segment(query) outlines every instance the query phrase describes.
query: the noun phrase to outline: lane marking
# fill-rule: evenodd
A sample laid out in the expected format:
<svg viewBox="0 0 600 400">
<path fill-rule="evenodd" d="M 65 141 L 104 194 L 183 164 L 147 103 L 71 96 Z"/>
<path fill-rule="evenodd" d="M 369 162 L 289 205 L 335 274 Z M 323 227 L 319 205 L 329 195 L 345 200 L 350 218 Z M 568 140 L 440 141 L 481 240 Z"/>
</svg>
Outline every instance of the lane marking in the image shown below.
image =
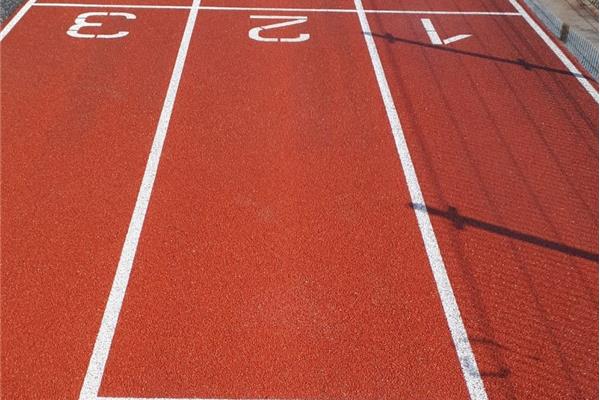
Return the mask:
<svg viewBox="0 0 600 400">
<path fill-rule="evenodd" d="M 335 13 L 356 13 L 356 9 L 337 9 L 315 8 L 284 8 L 262 7 L 238 7 L 216 6 L 199 6 L 199 10 L 208 11 L 256 11 L 289 12 L 312 12 Z M 194 6 L 162 5 L 117 4 L 96 4 L 74 3 L 36 3 L 35 6 L 42 7 L 64 7 L 87 8 L 117 8 L 162 9 L 189 10 Z M 503 16 L 520 16 L 519 12 L 497 12 L 475 11 L 445 11 L 441 10 L 437 11 L 425 10 L 365 10 L 364 13 L 383 14 L 395 14 L 440 15 L 460 15 Z"/>
<path fill-rule="evenodd" d="M 106 17 L 110 16 L 117 17 L 121 17 L 130 20 L 136 19 L 135 14 L 120 12 L 87 12 L 81 14 L 76 17 L 75 22 L 66 32 L 70 37 L 81 39 L 113 39 L 122 38 L 128 35 L 129 31 L 118 31 L 117 33 L 109 34 L 98 34 L 82 33 L 80 32 L 81 28 L 98 27 L 103 27 L 103 22 L 91 22 L 86 19 L 90 17 Z"/>
<path fill-rule="evenodd" d="M 247 7 L 225 6 L 202 6 L 202 10 L 223 11 L 258 11 L 291 12 L 311 12 L 334 13 L 350 13 L 354 10 L 348 9 L 338 9 L 316 8 L 293 8 L 285 7 L 281 8 L 273 7 Z"/>
<path fill-rule="evenodd" d="M 475 11 L 435 11 L 421 10 L 423 11 L 415 10 L 364 10 L 365 13 L 380 14 L 415 14 L 438 15 L 466 15 L 479 16 L 477 15 L 486 16 L 519 16 L 519 14 L 515 12 L 497 12 Z"/>
<path fill-rule="evenodd" d="M 224 11 L 256 11 L 307 12 L 340 13 L 357 13 L 356 9 L 340 9 L 312 8 L 278 8 L 256 7 L 239 7 L 217 6 L 201 6 L 201 9 L 205 10 Z M 520 13 L 512 12 L 491 12 L 469 11 L 446 11 L 442 10 L 438 11 L 420 10 L 365 10 L 366 13 L 381 14 L 427 14 L 450 15 L 505 15 L 518 16 Z"/>
<path fill-rule="evenodd" d="M 0 43 L 23 17 L 35 3 L 36 0 L 29 0 L 17 13 L 4 27 L 0 32 Z"/>
<path fill-rule="evenodd" d="M 460 313 L 438 244 L 427 210 L 422 206 L 421 208 L 415 208 L 415 213 L 430 265 L 457 354 L 468 391 L 472 400 L 488 400 L 487 395 Z M 361 26 L 371 59 L 394 139 L 411 198 L 412 204 L 426 204 L 423 197 L 398 114 L 373 37 L 370 35 L 371 31 L 361 0 L 354 0 Z"/>
<path fill-rule="evenodd" d="M 310 34 L 306 33 L 302 33 L 295 37 L 290 38 L 286 37 L 263 37 L 261 34 L 263 31 L 291 26 L 305 23 L 309 20 L 307 16 L 302 16 L 264 15 L 250 15 L 250 19 L 287 20 L 282 22 L 254 27 L 249 30 L 248 35 L 250 39 L 261 42 L 271 42 L 298 43 L 306 41 L 310 39 Z"/>
<path fill-rule="evenodd" d="M 427 18 L 422 18 L 421 21 L 424 28 L 432 44 L 437 45 L 446 45 L 468 38 L 472 36 L 471 34 L 461 34 L 453 36 L 443 40 L 440 37 L 431 20 Z"/>
<path fill-rule="evenodd" d="M 199 398 L 195 397 L 185 398 L 161 397 L 111 397 L 99 396 L 94 399 L 97 400 L 310 400 L 312 399 L 292 398 L 279 399 L 277 398 Z"/>
<path fill-rule="evenodd" d="M 126 4 L 95 4 L 73 3 L 35 3 L 34 6 L 39 7 L 62 7 L 85 8 L 121 8 L 142 9 L 146 9 L 189 10 L 193 8 L 190 6 L 166 5 L 148 5 Z"/>
<path fill-rule="evenodd" d="M 560 48 L 526 11 L 516 0 L 508 0 L 518 12 L 555 54 L 569 71 L 573 74 L 583 87 L 598 104 L 599 100 L 598 92 L 590 82 L 583 75 L 575 65 L 571 61 Z"/>
<path fill-rule="evenodd" d="M 429 37 L 432 44 L 437 45 L 442 45 L 443 43 L 440 37 L 432 23 L 430 19 L 421 19 L 422 24 L 425 30 Z"/>
<path fill-rule="evenodd" d="M 82 387 L 80 394 L 80 400 L 93 400 L 97 399 L 104 371 L 128 284 L 140 236 L 143 226 L 158 168 L 163 147 L 166 137 L 175 101 L 198 11 L 201 0 L 193 0 L 193 6 L 190 11 L 182 38 L 159 120 L 132 216 L 130 222 L 107 303 Z"/>
</svg>

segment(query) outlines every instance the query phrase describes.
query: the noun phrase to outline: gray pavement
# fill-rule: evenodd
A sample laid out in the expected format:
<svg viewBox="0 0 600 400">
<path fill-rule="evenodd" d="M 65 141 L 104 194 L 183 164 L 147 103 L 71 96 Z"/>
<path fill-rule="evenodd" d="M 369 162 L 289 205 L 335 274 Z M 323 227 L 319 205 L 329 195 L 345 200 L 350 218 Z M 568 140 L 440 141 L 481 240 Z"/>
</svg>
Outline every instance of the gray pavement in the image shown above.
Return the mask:
<svg viewBox="0 0 600 400">
<path fill-rule="evenodd" d="M 25 0 L 0 0 L 0 23 L 1 23 L 12 14 L 12 12 Z"/>
<path fill-rule="evenodd" d="M 586 39 L 592 43 L 598 49 L 598 29 L 599 25 L 598 20 L 598 9 L 585 0 L 536 0 L 539 4 L 550 11 L 568 25 L 570 30 L 576 30 Z"/>
<path fill-rule="evenodd" d="M 546 27 L 550 32 L 561 40 L 569 51 L 581 64 L 587 72 L 587 76 L 597 81 L 599 77 L 598 26 L 598 9 L 590 3 L 597 0 L 522 0 Z"/>
</svg>

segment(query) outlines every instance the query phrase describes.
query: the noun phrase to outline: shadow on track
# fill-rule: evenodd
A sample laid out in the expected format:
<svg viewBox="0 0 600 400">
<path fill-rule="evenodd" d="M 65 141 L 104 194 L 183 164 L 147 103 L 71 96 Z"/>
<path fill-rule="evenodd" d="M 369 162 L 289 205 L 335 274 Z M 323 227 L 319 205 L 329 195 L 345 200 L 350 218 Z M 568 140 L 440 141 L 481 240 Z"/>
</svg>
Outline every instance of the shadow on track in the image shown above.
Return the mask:
<svg viewBox="0 0 600 400">
<path fill-rule="evenodd" d="M 594 80 L 590 76 L 579 74 L 574 74 L 567 70 L 553 68 L 542 65 L 530 63 L 523 59 L 512 60 L 479 53 L 455 49 L 418 41 L 396 37 L 389 33 L 381 34 L 370 32 L 362 32 L 365 34 L 375 37 L 382 38 L 393 44 L 394 43 L 402 43 L 426 47 L 436 49 L 442 51 L 460 54 L 489 60 L 521 66 L 527 70 L 532 70 L 537 69 L 555 73 L 577 77 L 582 77 L 589 80 Z"/>
<path fill-rule="evenodd" d="M 494 233 L 532 244 L 543 247 L 572 256 L 581 258 L 598 263 L 598 254 L 577 248 L 561 243 L 552 241 L 533 235 L 511 229 L 466 216 L 461 215 L 455 207 L 450 206 L 447 211 L 424 205 L 410 203 L 410 207 L 417 210 L 426 210 L 429 214 L 447 219 L 453 223 L 454 227 L 461 230 L 468 226 Z"/>
</svg>

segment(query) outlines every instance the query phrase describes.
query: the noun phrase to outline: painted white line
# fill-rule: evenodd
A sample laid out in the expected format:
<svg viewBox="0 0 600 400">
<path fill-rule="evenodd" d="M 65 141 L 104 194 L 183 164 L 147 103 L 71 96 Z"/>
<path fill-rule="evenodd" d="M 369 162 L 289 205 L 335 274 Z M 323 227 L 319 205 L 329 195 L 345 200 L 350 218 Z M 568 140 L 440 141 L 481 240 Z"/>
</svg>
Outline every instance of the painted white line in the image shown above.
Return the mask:
<svg viewBox="0 0 600 400">
<path fill-rule="evenodd" d="M 421 18 L 422 24 L 430 40 L 433 45 L 447 45 L 458 41 L 463 40 L 472 36 L 471 34 L 461 34 L 453 36 L 443 40 L 440 37 L 432 22 L 429 18 Z"/>
<path fill-rule="evenodd" d="M 426 32 L 427 33 L 432 44 L 437 45 L 442 45 L 443 43 L 437 32 L 430 19 L 426 18 L 428 19 L 421 19 L 422 24 Z"/>
<path fill-rule="evenodd" d="M 576 78 L 584 88 L 597 103 L 599 102 L 598 92 L 594 87 L 583 75 L 564 53 L 560 48 L 526 11 L 516 0 L 509 0 L 512 5 L 555 54 L 565 66 Z"/>
<path fill-rule="evenodd" d="M 412 204 L 423 206 L 415 208 L 415 213 L 431 268 L 457 354 L 468 391 L 472 400 L 487 400 L 487 395 L 460 313 L 432 225 L 425 207 L 425 203 L 401 124 L 385 74 L 370 28 L 361 0 L 354 0 L 361 26 L 371 59 L 388 118 L 411 198 Z"/>
<path fill-rule="evenodd" d="M 126 236 L 118 265 L 94 347 L 80 394 L 80 400 L 93 400 L 97 398 L 107 360 L 130 276 L 138 244 L 159 164 L 160 159 L 184 66 L 198 11 L 198 7 L 201 0 L 193 0 L 193 6 L 189 14 L 158 123 L 134 209 Z"/>
<path fill-rule="evenodd" d="M 170 9 L 189 10 L 193 7 L 189 6 L 165 5 L 143 5 L 121 4 L 98 4 L 76 3 L 36 3 L 35 6 L 38 7 L 62 7 L 85 8 L 119 8 L 142 9 Z"/>
<path fill-rule="evenodd" d="M 365 13 L 382 14 L 408 14 L 431 15 L 452 15 L 491 16 L 518 16 L 521 14 L 514 12 L 497 12 L 475 11 L 443 11 L 415 10 L 364 10 Z"/>
<path fill-rule="evenodd" d="M 173 398 L 169 397 L 161 398 L 123 397 L 97 397 L 96 400 L 311 400 L 309 399 L 300 399 L 288 398 L 284 399 L 270 398 L 234 398 L 236 399 L 230 398 Z"/>
<path fill-rule="evenodd" d="M 36 0 L 29 0 L 17 13 L 4 27 L 0 32 L 0 43 L 23 17 L 29 10 L 34 4 Z"/>
<path fill-rule="evenodd" d="M 204 10 L 223 11 L 262 11 L 266 12 L 270 11 L 277 12 L 311 12 L 334 13 L 352 13 L 355 11 L 351 9 L 338 9 L 316 8 L 289 8 L 255 7 L 242 7 L 220 6 L 204 6 L 200 7 Z"/>
<path fill-rule="evenodd" d="M 307 16 L 292 16 L 276 15 L 272 16 L 262 15 L 250 15 L 249 18 L 252 19 L 276 19 L 274 20 L 281 19 L 292 19 L 297 20 L 295 19 L 303 20 L 307 20 Z"/>
<path fill-rule="evenodd" d="M 340 13 L 356 13 L 356 9 L 336 9 L 314 8 L 284 8 L 262 7 L 240 7 L 218 6 L 199 6 L 199 9 L 205 11 L 244 11 L 279 12 Z M 405 14 L 428 15 L 471 15 L 475 16 L 479 15 L 484 16 L 520 16 L 519 12 L 493 12 L 471 11 L 450 11 L 410 10 L 365 10 L 365 13 L 384 14 Z M 120 4 L 96 4 L 74 3 L 36 3 L 35 6 L 46 7 L 67 7 L 90 8 L 110 8 L 155 9 L 189 9 L 193 6 L 158 5 Z"/>
<path fill-rule="evenodd" d="M 356 9 L 342 9 L 306 8 L 278 8 L 256 7 L 239 7 L 217 6 L 201 6 L 201 9 L 205 10 L 226 11 L 261 11 L 284 12 L 312 12 L 335 13 L 357 13 Z M 423 14 L 446 15 L 478 15 L 519 16 L 520 14 L 516 12 L 491 12 L 469 11 L 445 11 L 441 10 L 437 11 L 423 10 L 387 10 L 365 10 L 365 13 L 382 14 Z"/>
</svg>

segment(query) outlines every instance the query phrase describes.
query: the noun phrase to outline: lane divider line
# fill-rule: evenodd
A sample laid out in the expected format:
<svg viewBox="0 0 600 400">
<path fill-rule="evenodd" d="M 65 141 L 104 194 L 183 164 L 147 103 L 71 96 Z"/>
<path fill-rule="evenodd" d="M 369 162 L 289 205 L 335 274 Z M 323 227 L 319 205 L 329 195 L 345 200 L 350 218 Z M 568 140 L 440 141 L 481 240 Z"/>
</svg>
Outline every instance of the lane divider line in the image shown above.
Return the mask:
<svg viewBox="0 0 600 400">
<path fill-rule="evenodd" d="M 415 208 L 415 213 L 421 234 L 442 305 L 465 381 L 471 400 L 488 400 L 487 395 L 468 337 L 459 309 L 427 210 L 423 207 Z M 426 204 L 423 197 L 398 114 L 373 37 L 370 35 L 371 31 L 361 0 L 354 0 L 363 33 L 368 49 L 387 115 L 409 191 L 412 204 Z"/>
<path fill-rule="evenodd" d="M 539 25 L 516 0 L 508 0 L 518 12 L 560 60 L 564 65 L 576 78 L 593 99 L 598 103 L 599 99 L 598 91 L 594 87 L 584 76 L 559 47 Z"/>
<path fill-rule="evenodd" d="M 449 15 L 486 16 L 519 16 L 519 14 L 515 12 L 511 12 L 477 11 L 440 11 L 432 10 L 434 11 L 426 10 L 363 10 L 367 14 L 415 14 L 438 15 Z"/>
<path fill-rule="evenodd" d="M 15 16 L 9 20 L 9 21 L 3 28 L 0 32 L 0 43 L 8 34 L 24 16 L 35 3 L 36 0 L 30 0 L 23 6 L 22 6 Z"/>
<path fill-rule="evenodd" d="M 193 0 L 193 6 L 190 11 L 182 38 L 159 120 L 132 216 L 129 225 L 113 282 L 85 377 L 80 394 L 79 400 L 96 400 L 98 395 L 107 360 L 130 277 L 139 241 L 159 165 L 161 155 L 167 134 L 172 113 L 198 12 L 200 0 Z"/>
<path fill-rule="evenodd" d="M 333 9 L 311 8 L 279 8 L 257 7 L 239 7 L 217 6 L 201 6 L 201 9 L 205 10 L 224 11 L 252 11 L 295 12 L 312 12 L 335 13 L 357 13 L 356 9 Z M 365 10 L 366 13 L 381 14 L 424 14 L 447 15 L 505 15 L 518 16 L 519 14 L 515 12 L 495 12 L 473 11 L 447 11 L 441 10 L 437 11 L 423 10 L 387 10 Z"/>
<path fill-rule="evenodd" d="M 299 12 L 346 13 L 357 13 L 356 9 L 336 9 L 314 8 L 290 8 L 256 7 L 240 7 L 218 6 L 198 6 L 199 9 L 205 11 L 244 11 Z M 448 15 L 499 16 L 520 16 L 519 12 L 498 12 L 476 11 L 459 11 L 429 10 L 365 10 L 365 13 L 382 14 Z M 183 9 L 185 10 L 190 9 L 194 6 L 160 5 L 122 4 L 97 4 L 75 3 L 36 3 L 35 6 L 40 7 L 64 7 L 87 8 L 116 8 L 149 9 Z"/>
<path fill-rule="evenodd" d="M 158 398 L 152 397 L 106 397 L 102 396 L 97 398 L 96 400 L 312 400 L 314 399 L 284 398 L 286 399 L 268 398 L 180 398 L 162 397 Z"/>
<path fill-rule="evenodd" d="M 175 5 L 154 5 L 132 4 L 103 4 L 95 3 L 97 4 L 87 3 L 36 3 L 35 6 L 38 7 L 63 7 L 70 8 L 68 7 L 79 8 L 120 8 L 143 9 L 162 9 L 185 10 L 189 10 L 193 8 L 191 6 Z"/>
</svg>

